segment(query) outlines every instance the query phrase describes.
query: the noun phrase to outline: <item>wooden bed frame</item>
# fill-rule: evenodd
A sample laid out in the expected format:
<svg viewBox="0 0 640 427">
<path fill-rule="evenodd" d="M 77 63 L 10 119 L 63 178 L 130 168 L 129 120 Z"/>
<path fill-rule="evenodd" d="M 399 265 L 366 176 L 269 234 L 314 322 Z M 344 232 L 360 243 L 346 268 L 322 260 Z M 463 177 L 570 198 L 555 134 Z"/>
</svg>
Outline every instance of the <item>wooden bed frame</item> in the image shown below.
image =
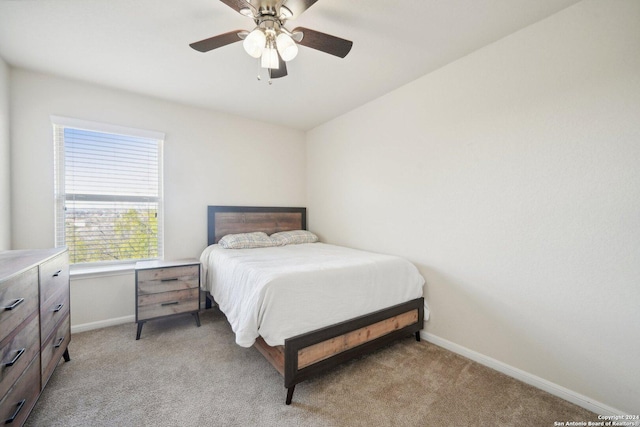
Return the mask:
<svg viewBox="0 0 640 427">
<path fill-rule="evenodd" d="M 382 347 L 399 338 L 415 333 L 416 341 L 420 341 L 419 331 L 423 328 L 424 314 L 424 297 L 413 300 L 346 321 L 293 337 L 285 340 L 284 346 L 269 346 L 260 336 L 256 341 L 255 346 L 284 378 L 284 385 L 287 390 L 286 404 L 290 405 L 296 384 L 334 367 L 339 364 Z M 302 229 L 306 229 L 306 208 L 269 207 L 213 206 L 208 206 L 208 245 L 217 243 L 220 238 L 227 234 L 261 231 L 270 234 L 275 232 Z M 207 294 L 207 307 L 211 306 L 212 296 Z"/>
</svg>

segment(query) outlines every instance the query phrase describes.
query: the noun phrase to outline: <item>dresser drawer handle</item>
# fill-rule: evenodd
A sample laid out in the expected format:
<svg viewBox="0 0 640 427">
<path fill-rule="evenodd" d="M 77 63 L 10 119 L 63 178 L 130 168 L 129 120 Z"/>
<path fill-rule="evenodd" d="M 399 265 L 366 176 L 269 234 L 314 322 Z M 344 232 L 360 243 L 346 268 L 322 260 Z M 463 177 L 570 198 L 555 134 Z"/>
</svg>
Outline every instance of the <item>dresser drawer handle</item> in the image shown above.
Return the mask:
<svg viewBox="0 0 640 427">
<path fill-rule="evenodd" d="M 5 421 L 5 424 L 9 424 L 13 422 L 17 417 L 21 410 L 25 404 L 26 403 L 26 399 L 23 399 L 18 403 L 15 411 L 12 416 Z"/>
<path fill-rule="evenodd" d="M 161 306 L 178 305 L 179 303 L 179 301 L 174 301 L 170 302 L 162 303 Z"/>
<path fill-rule="evenodd" d="M 176 281 L 180 279 L 178 278 L 169 278 L 167 279 L 161 279 L 161 282 L 163 282 Z"/>
<path fill-rule="evenodd" d="M 59 270 L 55 272 L 52 276 L 52 277 L 56 277 L 60 275 L 61 272 L 62 274 L 62 270 Z"/>
<path fill-rule="evenodd" d="M 55 313 L 60 311 L 64 306 L 64 305 L 62 302 L 60 305 L 59 303 L 53 311 Z"/>
<path fill-rule="evenodd" d="M 14 358 L 10 361 L 4 364 L 5 367 L 9 367 L 13 366 L 24 353 L 26 350 L 26 348 L 23 348 L 19 350 Z"/>
<path fill-rule="evenodd" d="M 62 344 L 64 341 L 65 337 L 61 337 L 60 339 L 59 337 L 57 341 L 55 345 L 54 343 L 54 348 L 59 348 Z"/>
<path fill-rule="evenodd" d="M 19 298 L 15 300 L 11 305 L 3 307 L 6 310 L 12 310 L 15 308 L 24 301 L 24 298 Z"/>
</svg>

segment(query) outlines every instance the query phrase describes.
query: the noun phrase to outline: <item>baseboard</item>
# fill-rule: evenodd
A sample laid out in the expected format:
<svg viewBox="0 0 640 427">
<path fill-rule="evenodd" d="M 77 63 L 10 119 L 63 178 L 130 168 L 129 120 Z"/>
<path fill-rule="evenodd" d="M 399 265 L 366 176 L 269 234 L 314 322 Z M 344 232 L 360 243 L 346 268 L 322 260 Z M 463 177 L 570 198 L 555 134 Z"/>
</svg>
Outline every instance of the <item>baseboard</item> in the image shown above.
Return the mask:
<svg viewBox="0 0 640 427">
<path fill-rule="evenodd" d="M 76 325 L 71 325 L 71 334 L 97 329 L 118 325 L 126 323 L 131 323 L 135 322 L 135 315 L 126 316 L 99 321 Z"/>
<path fill-rule="evenodd" d="M 624 411 L 618 410 L 581 394 L 539 377 L 467 348 L 427 332 L 421 330 L 420 334 L 422 338 L 429 342 L 444 348 L 516 379 L 584 408 L 601 415 L 624 415 Z"/>
</svg>

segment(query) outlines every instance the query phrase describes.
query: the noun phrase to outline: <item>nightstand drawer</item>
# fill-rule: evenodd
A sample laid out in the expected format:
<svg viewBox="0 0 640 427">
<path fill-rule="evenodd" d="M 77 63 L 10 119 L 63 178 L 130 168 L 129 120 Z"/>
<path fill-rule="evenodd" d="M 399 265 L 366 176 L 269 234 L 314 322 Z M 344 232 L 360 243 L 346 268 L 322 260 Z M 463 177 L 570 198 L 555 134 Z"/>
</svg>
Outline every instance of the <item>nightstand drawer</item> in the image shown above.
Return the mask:
<svg viewBox="0 0 640 427">
<path fill-rule="evenodd" d="M 35 267 L 20 274 L 14 276 L 0 283 L 0 316 L 0 322 L 2 326 L 0 329 L 0 342 L 38 308 L 38 268 Z"/>
<path fill-rule="evenodd" d="M 199 310 L 199 288 L 193 288 L 183 290 L 146 295 L 138 297 L 137 321 L 145 320 L 175 314 L 192 312 Z"/>
<path fill-rule="evenodd" d="M 199 288 L 199 265 L 190 265 L 187 266 L 141 270 L 137 272 L 137 291 L 138 295 L 157 293 L 189 289 Z"/>
<path fill-rule="evenodd" d="M 24 371 L 34 357 L 40 351 L 40 341 L 38 316 L 34 314 L 32 319 L 16 334 L 12 337 L 8 337 L 5 341 L 0 342 L 0 361 L 3 365 L 0 368 L 0 397 L 5 395 L 8 390 Z"/>
</svg>

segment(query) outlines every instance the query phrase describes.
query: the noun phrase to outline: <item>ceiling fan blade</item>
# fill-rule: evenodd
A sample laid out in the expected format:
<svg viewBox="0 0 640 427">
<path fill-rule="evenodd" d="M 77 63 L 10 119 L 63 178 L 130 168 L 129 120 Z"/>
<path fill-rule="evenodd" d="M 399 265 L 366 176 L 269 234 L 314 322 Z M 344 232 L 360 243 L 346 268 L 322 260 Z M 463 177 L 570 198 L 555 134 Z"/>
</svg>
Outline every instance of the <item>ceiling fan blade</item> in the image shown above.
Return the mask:
<svg viewBox="0 0 640 427">
<path fill-rule="evenodd" d="M 318 1 L 319 0 L 285 0 L 282 5 L 291 11 L 293 16 L 289 19 L 295 19 L 301 14 Z"/>
<path fill-rule="evenodd" d="M 233 9 L 240 13 L 240 9 L 251 8 L 250 3 L 244 0 L 219 0 L 222 2 Z"/>
<path fill-rule="evenodd" d="M 351 41 L 306 28 L 302 27 L 297 27 L 292 31 L 293 33 L 302 32 L 303 36 L 298 44 L 318 50 L 343 58 L 350 52 L 353 42 Z"/>
<path fill-rule="evenodd" d="M 277 69 L 271 69 L 269 70 L 271 79 L 274 79 L 283 77 L 287 76 L 287 72 L 286 63 L 281 57 L 279 53 L 278 52 L 279 68 Z"/>
<path fill-rule="evenodd" d="M 205 52 L 242 40 L 239 34 L 244 32 L 244 30 L 236 30 L 226 33 L 222 34 L 206 39 L 196 42 L 190 44 L 189 46 L 198 51 Z"/>
</svg>

